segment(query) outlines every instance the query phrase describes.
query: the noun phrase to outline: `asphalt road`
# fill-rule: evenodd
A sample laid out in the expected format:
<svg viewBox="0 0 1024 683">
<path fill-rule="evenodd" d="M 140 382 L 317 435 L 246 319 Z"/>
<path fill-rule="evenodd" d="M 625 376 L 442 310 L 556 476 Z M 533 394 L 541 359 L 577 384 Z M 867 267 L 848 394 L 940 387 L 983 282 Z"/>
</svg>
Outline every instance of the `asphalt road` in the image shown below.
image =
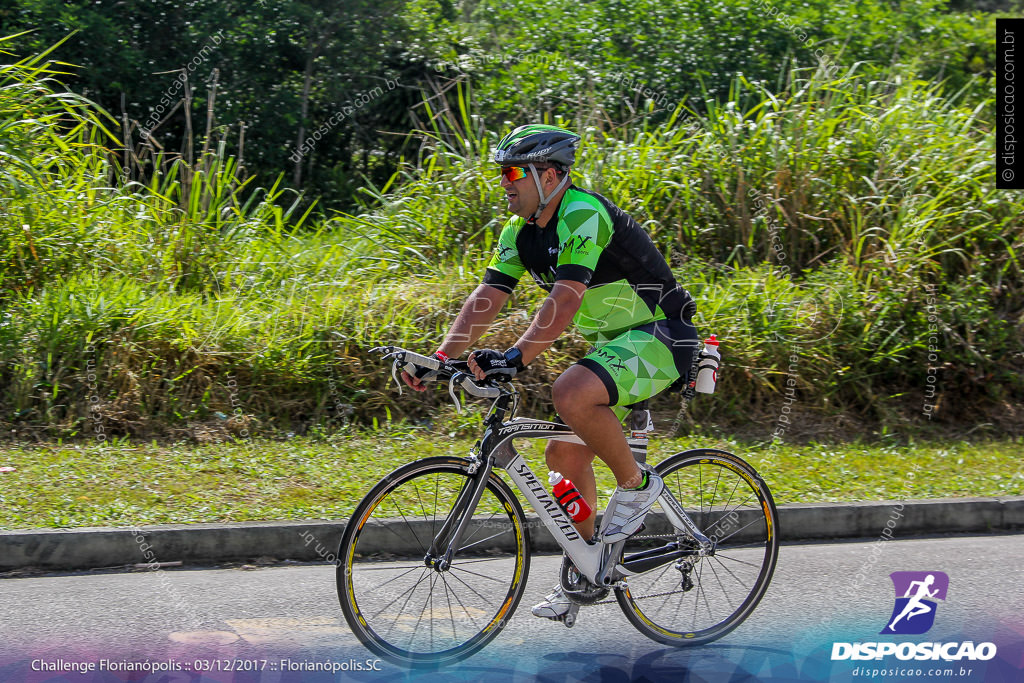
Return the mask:
<svg viewBox="0 0 1024 683">
<path fill-rule="evenodd" d="M 350 680 L 745 681 L 866 680 L 856 674 L 859 666 L 897 670 L 882 680 L 1024 681 L 1024 534 L 782 546 L 773 583 L 760 606 L 740 628 L 712 645 L 684 650 L 663 647 L 634 631 L 615 603 L 584 608 L 574 629 L 531 616 L 528 608 L 553 586 L 560 557 L 534 556 L 526 596 L 504 632 L 481 652 L 456 667 L 439 672 L 409 672 L 375 658 L 359 644 L 343 620 L 335 594 L 333 565 L 309 564 L 255 568 L 205 568 L 115 573 L 91 572 L 0 579 L 0 681 L 327 681 Z M 934 626 L 923 636 L 879 636 L 892 613 L 895 595 L 890 573 L 896 571 L 941 571 L 949 576 L 948 598 L 937 606 Z M 999 654 L 991 661 L 905 662 L 891 656 L 881 661 L 831 661 L 834 642 L 995 642 Z M 125 670 L 156 666 L 182 670 L 171 675 Z M 301 671 L 301 667 L 334 666 L 336 674 Z M 75 669 L 91 665 L 95 668 L 84 676 Z M 187 669 L 212 669 L 203 675 Z"/>
</svg>

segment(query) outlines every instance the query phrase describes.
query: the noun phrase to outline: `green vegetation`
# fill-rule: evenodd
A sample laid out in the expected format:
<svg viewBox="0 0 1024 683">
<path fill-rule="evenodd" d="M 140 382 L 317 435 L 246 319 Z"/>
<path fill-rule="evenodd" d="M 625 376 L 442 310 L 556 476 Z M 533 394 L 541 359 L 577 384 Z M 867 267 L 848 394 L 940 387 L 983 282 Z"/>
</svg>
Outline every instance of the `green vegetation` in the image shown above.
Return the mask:
<svg viewBox="0 0 1024 683">
<path fill-rule="evenodd" d="M 725 358 L 718 394 L 692 404 L 697 428 L 718 435 L 755 422 L 765 438 L 777 426 L 786 389 L 795 392 L 807 438 L 834 438 L 830 425 L 846 423 L 858 434 L 962 433 L 1019 434 L 1024 339 L 1024 199 L 994 189 L 991 14 L 946 12 L 933 0 L 901 3 L 743 0 L 573 3 L 528 1 L 515 12 L 488 0 L 448 3 L 425 0 L 335 8 L 297 1 L 259 7 L 219 2 L 133 7 L 127 43 L 106 7 L 82 1 L 22 0 L 18 16 L 1 15 L 6 29 L 43 27 L 0 41 L 11 52 L 44 47 L 81 28 L 49 54 L 0 66 L 0 432 L 13 439 L 115 437 L 206 440 L 241 434 L 328 433 L 351 421 L 370 426 L 403 417 L 425 421 L 445 402 L 442 392 L 398 398 L 371 347 L 390 342 L 430 352 L 465 296 L 476 284 L 506 211 L 487 154 L 499 137 L 527 111 L 583 133 L 577 183 L 608 195 L 642 221 L 699 303 L 699 329 L 722 338 Z M 222 38 L 189 76 L 193 87 L 152 139 L 140 135 L 167 86 L 151 72 L 178 69 L 215 34 Z M 301 166 L 285 161 L 302 131 L 313 131 L 360 91 L 400 73 L 400 95 L 377 98 L 325 134 Z M 550 381 L 586 347 L 568 335 L 524 375 L 528 413 L 545 414 Z M 487 343 L 508 344 L 522 331 L 541 294 L 526 282 Z M 289 186 L 328 193 L 324 206 Z M 328 29 L 355 26 L 349 43 Z M 116 44 L 124 59 L 98 59 Z M 372 39 L 364 28 L 387 15 Z"/>
<path fill-rule="evenodd" d="M 416 156 L 420 141 L 405 135 L 412 127 L 425 127 L 431 116 L 422 102 L 424 92 L 435 95 L 433 112 L 452 106 L 450 79 L 472 87 L 480 114 L 492 128 L 531 111 L 542 117 L 562 117 L 605 129 L 641 117 L 660 124 L 680 102 L 698 109 L 707 97 L 724 102 L 737 73 L 779 92 L 788 69 L 823 66 L 838 73 L 865 61 L 883 79 L 888 65 L 911 66 L 913 76 L 942 83 L 949 94 L 968 84 L 979 102 L 991 91 L 984 81 L 994 69 L 994 15 L 970 11 L 975 3 L 932 0 L 615 0 L 582 3 L 563 0 L 522 0 L 513 5 L 495 0 L 410 0 L 323 2 L 316 0 L 194 0 L 188 3 L 160 0 L 116 5 L 88 0 L 13 0 L 0 7 L 0 36 L 24 31 L 7 48 L 22 56 L 38 53 L 70 35 L 54 58 L 79 66 L 60 78 L 73 90 L 87 96 L 128 123 L 117 127 L 135 147 L 159 149 L 192 162 L 188 130 L 202 131 L 212 106 L 212 132 L 244 157 L 243 168 L 266 179 L 285 171 L 292 186 L 322 197 L 332 206 L 351 209 L 364 176 L 382 184 L 404 156 Z M 298 142 L 333 120 L 317 139 L 314 153 L 302 159 L 291 158 Z M 402 86 L 371 95 L 390 79 Z M 192 90 L 188 97 L 177 79 L 184 73 Z M 131 167 L 132 178 L 148 177 L 148 169 Z M 339 123 L 334 116 L 351 109 Z"/>
<path fill-rule="evenodd" d="M 77 141 L 35 173 L 9 170 L 9 185 L 22 187 L 5 209 L 7 317 L 0 329 L 5 399 L 14 428 L 44 425 L 51 435 L 72 436 L 102 428 L 106 434 L 163 435 L 221 412 L 255 417 L 264 430 L 300 430 L 354 413 L 361 421 L 382 420 L 384 405 L 421 416 L 437 402 L 396 401 L 385 369 L 367 351 L 382 341 L 427 350 L 437 342 L 465 294 L 476 284 L 503 215 L 486 156 L 500 131 L 485 132 L 464 101 L 465 117 L 440 119 L 428 134 L 434 146 L 413 166 L 402 167 L 390 185 L 376 192 L 379 208 L 311 223 L 295 201 L 282 210 L 283 190 L 254 191 L 236 178 L 231 157 L 210 151 L 192 167 L 178 159 L 148 185 L 109 185 L 116 172 L 99 145 Z M 987 107 L 970 107 L 917 81 L 866 82 L 854 72 L 832 79 L 794 72 L 788 90 L 776 94 L 737 79 L 732 102 L 697 114 L 680 110 L 663 124 L 586 131 L 578 181 L 615 197 L 645 224 L 700 303 L 699 326 L 723 339 L 727 363 L 719 396 L 696 403 L 697 416 L 744 417 L 775 412 L 791 374 L 802 402 L 816 407 L 820 418 L 852 411 L 868 421 L 901 428 L 932 404 L 941 419 L 971 405 L 996 413 L 1021 392 L 1020 317 L 1024 301 L 1020 263 L 1022 201 L 993 189 Z M 526 377 L 540 411 L 548 382 L 584 345 L 569 336 Z M 511 314 L 496 329 L 495 345 L 512 342 L 540 294 L 525 284 Z M 97 130 L 82 119 L 74 135 Z M 939 389 L 926 395 L 930 373 Z"/>
<path fill-rule="evenodd" d="M 466 452 L 472 444 L 466 440 L 426 434 L 423 429 L 395 429 L 379 433 L 346 433 L 325 441 L 299 437 L 285 442 L 243 441 L 200 447 L 115 444 L 111 446 L 55 446 L 6 450 L 0 456 L 0 465 L 17 467 L 15 472 L 0 473 L 0 528 L 64 527 L 289 519 L 346 519 L 360 498 L 386 473 L 413 458 Z M 656 439 L 650 461 L 655 462 L 686 448 L 715 446 L 741 454 L 763 472 L 779 504 L 817 502 L 977 496 L 1021 495 L 1024 490 L 1024 474 L 1019 463 L 1023 441 L 963 442 L 951 445 L 869 446 L 858 444 L 766 447 L 705 439 Z M 615 485 L 606 467 L 597 467 L 599 494 L 602 506 Z M 523 451 L 535 472 L 545 471 L 541 450 L 530 443 Z M 919 468 L 912 479 L 906 474 Z"/>
</svg>

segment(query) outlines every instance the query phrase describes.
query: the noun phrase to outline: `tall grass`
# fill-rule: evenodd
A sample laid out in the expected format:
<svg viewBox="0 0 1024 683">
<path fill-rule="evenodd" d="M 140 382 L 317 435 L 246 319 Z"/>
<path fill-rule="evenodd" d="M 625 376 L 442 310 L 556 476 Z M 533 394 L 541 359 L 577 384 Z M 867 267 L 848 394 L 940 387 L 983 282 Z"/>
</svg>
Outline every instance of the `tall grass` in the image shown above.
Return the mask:
<svg viewBox="0 0 1024 683">
<path fill-rule="evenodd" d="M 108 433 L 181 435 L 240 412 L 267 431 L 300 431 L 313 425 L 431 411 L 441 400 L 422 396 L 396 399 L 369 348 L 384 341 L 429 350 L 440 339 L 463 298 L 477 284 L 505 213 L 489 152 L 503 131 L 484 129 L 467 94 L 424 111 L 421 153 L 382 188 L 366 188 L 367 204 L 359 214 L 314 219 L 279 181 L 263 190 L 242 172 L 222 141 L 194 163 L 153 157 L 149 174 L 124 173 L 103 114 L 77 99 L 62 100 L 42 72 L 15 65 L 2 72 L 23 91 L 43 93 L 33 100 L 0 94 L 0 121 L 41 120 L 53 141 L 13 124 L 7 129 L 23 165 L 4 166 L 0 216 L 5 310 L 0 316 L 0 420 L 19 432 L 82 436 L 97 419 Z M 728 101 L 697 112 L 681 108 L 665 123 L 601 129 L 585 126 L 576 181 L 608 195 L 643 222 L 699 303 L 698 325 L 723 339 L 726 361 L 719 395 L 694 407 L 701 418 L 773 419 L 780 395 L 793 381 L 805 410 L 901 426 L 920 414 L 933 324 L 942 349 L 940 417 L 954 420 L 969 401 L 993 414 L 1021 396 L 1022 228 L 1023 201 L 992 190 L 991 123 L 986 106 L 971 108 L 912 78 L 867 81 L 854 70 L 835 78 L 793 71 L 777 93 L 737 78 Z M 525 378 L 535 399 L 529 409 L 543 411 L 551 379 L 587 347 L 570 335 L 545 355 Z M 524 329 L 541 293 L 525 282 L 488 343 L 508 344 Z"/>
<path fill-rule="evenodd" d="M 691 257 L 741 267 L 777 260 L 780 250 L 794 275 L 840 258 L 866 283 L 895 272 L 927 270 L 940 279 L 953 279 L 978 270 L 1020 284 L 1022 272 L 1015 252 L 1021 241 L 1021 203 L 994 188 L 993 133 L 989 101 L 970 108 L 957 97 L 942 97 L 937 84 L 910 79 L 896 71 L 887 81 L 861 78 L 856 67 L 832 79 L 815 70 L 792 70 L 781 93 L 737 77 L 726 103 L 709 101 L 704 111 L 691 111 L 681 105 L 667 122 L 650 127 L 644 124 L 608 129 L 584 128 L 581 154 L 574 173 L 581 184 L 611 196 L 641 220 L 666 252 L 677 251 Z M 400 170 L 404 181 L 375 221 L 405 225 L 408 214 L 430 222 L 415 229 L 434 251 L 446 249 L 453 234 L 474 238 L 497 204 L 497 184 L 480 182 L 493 172 L 486 155 L 501 131 L 482 132 L 466 112 L 470 104 L 460 100 L 459 114 L 446 126 L 433 123 L 434 153 L 421 160 L 416 170 Z"/>
</svg>

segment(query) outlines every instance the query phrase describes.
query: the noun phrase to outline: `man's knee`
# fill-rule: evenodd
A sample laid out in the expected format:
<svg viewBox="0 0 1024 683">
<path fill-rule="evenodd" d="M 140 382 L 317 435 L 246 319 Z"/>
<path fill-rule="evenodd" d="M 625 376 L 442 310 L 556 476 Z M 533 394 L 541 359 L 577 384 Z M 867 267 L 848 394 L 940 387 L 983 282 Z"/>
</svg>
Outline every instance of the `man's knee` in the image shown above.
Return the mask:
<svg viewBox="0 0 1024 683">
<path fill-rule="evenodd" d="M 556 379 L 552 386 L 552 400 L 556 411 L 561 416 L 563 408 L 569 407 L 574 403 L 573 399 L 576 392 L 572 381 L 567 378 L 567 373 L 564 373 Z"/>
<path fill-rule="evenodd" d="M 556 379 L 552 387 L 552 398 L 555 409 L 563 419 L 581 410 L 585 411 L 595 406 L 608 404 L 608 395 L 603 383 L 591 370 L 579 365 L 574 365 Z"/>
<path fill-rule="evenodd" d="M 563 468 L 568 464 L 573 465 L 587 464 L 593 461 L 595 455 L 589 448 L 584 445 L 566 442 L 549 441 L 545 450 L 545 458 L 548 468 L 553 471 Z"/>
<path fill-rule="evenodd" d="M 550 470 L 557 470 L 562 464 L 568 455 L 567 449 L 564 448 L 565 444 L 559 442 L 549 441 L 545 449 L 545 460 L 547 465 Z"/>
</svg>

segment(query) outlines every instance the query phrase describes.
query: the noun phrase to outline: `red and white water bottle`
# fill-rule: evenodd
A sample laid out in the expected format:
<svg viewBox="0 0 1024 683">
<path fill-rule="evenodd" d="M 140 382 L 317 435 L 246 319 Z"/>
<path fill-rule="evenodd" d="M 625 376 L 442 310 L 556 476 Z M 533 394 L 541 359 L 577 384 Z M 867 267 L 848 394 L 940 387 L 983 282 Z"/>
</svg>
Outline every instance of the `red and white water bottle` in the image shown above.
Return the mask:
<svg viewBox="0 0 1024 683">
<path fill-rule="evenodd" d="M 571 481 L 564 478 L 559 472 L 549 472 L 549 482 L 552 486 L 553 493 L 560 506 L 574 523 L 579 523 L 587 519 L 592 513 L 592 509 L 579 491 Z"/>
<path fill-rule="evenodd" d="M 717 373 L 721 357 L 718 350 L 719 342 L 715 335 L 711 335 L 704 343 L 703 349 L 700 353 L 695 388 L 697 392 L 709 394 L 714 392 L 717 381 Z"/>
</svg>

